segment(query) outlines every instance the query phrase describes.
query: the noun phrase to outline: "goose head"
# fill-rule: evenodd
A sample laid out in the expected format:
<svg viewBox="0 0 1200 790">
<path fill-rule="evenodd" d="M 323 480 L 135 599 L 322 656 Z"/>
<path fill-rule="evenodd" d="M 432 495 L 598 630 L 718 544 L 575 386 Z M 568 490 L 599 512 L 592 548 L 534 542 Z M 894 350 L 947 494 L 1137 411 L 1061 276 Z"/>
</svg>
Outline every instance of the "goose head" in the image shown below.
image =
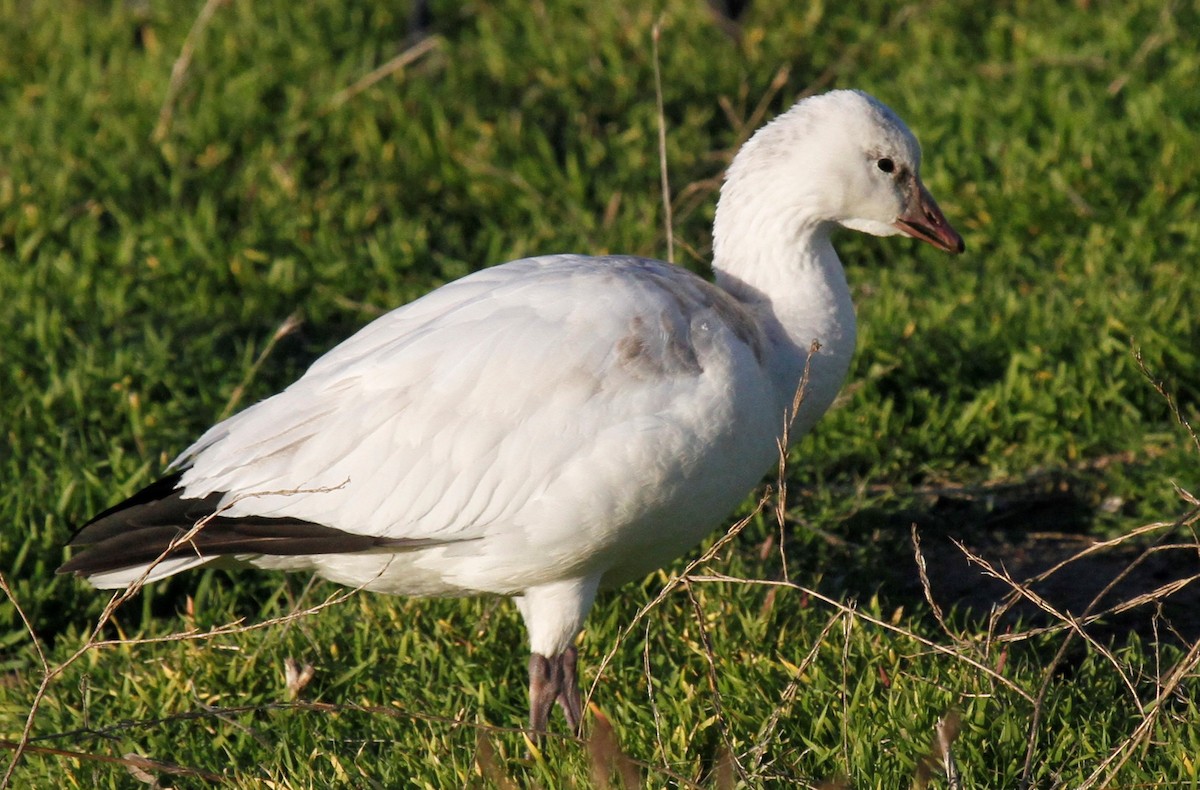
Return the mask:
<svg viewBox="0 0 1200 790">
<path fill-rule="evenodd" d="M 730 166 L 719 205 L 714 240 L 719 256 L 723 229 L 737 225 L 753 234 L 778 234 L 779 227 L 764 227 L 768 223 L 785 223 L 784 236 L 803 239 L 837 225 L 878 236 L 907 235 L 950 253 L 961 253 L 965 247 L 961 237 L 948 222 L 920 178 L 921 150 L 915 136 L 891 109 L 863 91 L 837 90 L 804 99 L 758 131 L 741 149 Z"/>
</svg>

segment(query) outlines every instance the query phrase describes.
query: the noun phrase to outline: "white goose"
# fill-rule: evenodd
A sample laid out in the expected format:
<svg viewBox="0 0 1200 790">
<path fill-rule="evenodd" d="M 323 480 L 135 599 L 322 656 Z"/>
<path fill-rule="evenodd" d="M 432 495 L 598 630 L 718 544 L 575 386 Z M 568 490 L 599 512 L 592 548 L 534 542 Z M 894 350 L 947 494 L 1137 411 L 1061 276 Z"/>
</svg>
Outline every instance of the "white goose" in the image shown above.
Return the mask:
<svg viewBox="0 0 1200 790">
<path fill-rule="evenodd" d="M 841 387 L 855 346 L 855 316 L 844 273 L 829 236 L 838 225 L 881 236 L 902 233 L 954 253 L 964 247 L 919 179 L 920 149 L 904 123 L 882 103 L 859 91 L 836 91 L 803 100 L 755 134 L 736 155 L 722 189 L 714 230 L 715 285 L 675 265 L 635 257 L 559 255 L 519 260 L 477 272 L 383 316 L 322 357 L 288 389 L 214 426 L 172 463 L 173 473 L 91 520 L 71 541 L 86 548 L 61 567 L 102 588 L 125 588 L 147 572 L 151 581 L 225 557 L 261 568 L 313 572 L 332 581 L 384 593 L 421 596 L 502 595 L 514 597 L 529 631 L 531 727 L 543 731 L 556 700 L 574 730 L 582 722 L 574 642 L 598 591 L 642 576 L 694 546 L 743 500 L 777 458 L 776 444 L 814 341 L 809 387 L 788 436 L 795 442 L 820 418 Z M 220 511 L 194 538 L 159 558 L 193 523 Z"/>
</svg>

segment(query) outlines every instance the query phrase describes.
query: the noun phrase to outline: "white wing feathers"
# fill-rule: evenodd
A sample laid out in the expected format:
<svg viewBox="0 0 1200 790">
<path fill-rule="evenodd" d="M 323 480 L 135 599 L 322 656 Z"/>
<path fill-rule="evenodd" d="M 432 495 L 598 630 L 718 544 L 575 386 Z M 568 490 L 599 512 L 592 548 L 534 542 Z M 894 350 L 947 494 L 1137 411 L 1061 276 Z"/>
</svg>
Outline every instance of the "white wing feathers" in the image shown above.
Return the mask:
<svg viewBox="0 0 1200 790">
<path fill-rule="evenodd" d="M 656 453 L 687 455 L 688 444 L 704 444 L 704 433 L 728 430 L 729 419 L 704 407 L 729 396 L 730 374 L 743 372 L 761 353 L 762 338 L 746 330 L 730 297 L 683 269 L 641 259 L 553 256 L 522 260 L 477 273 L 385 315 L 321 358 L 293 386 L 213 427 L 177 459 L 187 497 L 223 492 L 228 515 L 292 516 L 354 533 L 396 537 L 460 539 L 481 535 L 492 524 L 509 520 L 550 491 L 564 472 L 589 457 L 605 465 L 631 457 L 653 458 Z M 705 365 L 722 369 L 710 388 L 696 385 Z M 664 456 L 662 467 L 687 462 Z M 597 468 L 597 487 L 610 475 Z M 693 425 L 699 416 L 714 423 L 710 426 Z"/>
</svg>

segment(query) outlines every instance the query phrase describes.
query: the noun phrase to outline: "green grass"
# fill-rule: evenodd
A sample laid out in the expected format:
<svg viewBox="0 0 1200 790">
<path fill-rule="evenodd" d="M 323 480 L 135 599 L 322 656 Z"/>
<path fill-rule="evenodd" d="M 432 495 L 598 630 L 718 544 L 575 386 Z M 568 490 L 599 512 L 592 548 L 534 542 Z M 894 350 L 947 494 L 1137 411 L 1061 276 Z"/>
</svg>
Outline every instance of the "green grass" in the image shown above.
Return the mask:
<svg viewBox="0 0 1200 790">
<path fill-rule="evenodd" d="M 1193 2 L 927 4 L 755 2 L 734 42 L 702 3 L 434 2 L 438 48 L 398 74 L 336 101 L 342 91 L 405 48 L 407 10 L 392 3 L 230 3 L 216 8 L 172 103 L 165 135 L 152 141 L 176 61 L 201 4 L 0 1 L 0 411 L 0 569 L 54 665 L 78 650 L 108 597 L 54 573 L 73 525 L 146 483 L 236 399 L 241 406 L 288 384 L 316 356 L 382 311 L 480 267 L 529 254 L 569 251 L 665 255 L 650 28 L 662 18 L 661 71 L 679 262 L 705 271 L 717 176 L 744 135 L 808 88 L 859 87 L 878 95 L 909 121 L 925 147 L 924 178 L 969 248 L 954 260 L 902 239 L 839 238 L 860 313 L 860 347 L 846 396 L 793 455 L 785 546 L 790 586 L 702 582 L 674 590 L 621 641 L 617 638 L 683 563 L 598 601 L 581 646 L 588 683 L 612 649 L 593 698 L 650 787 L 694 781 L 724 787 L 732 754 L 745 786 L 812 784 L 841 777 L 856 788 L 909 786 L 932 746 L 935 721 L 955 709 L 962 719 L 953 754 L 968 787 L 1080 786 L 1154 709 L 1153 729 L 1106 786 L 1200 787 L 1195 672 L 1155 707 L 1159 685 L 1200 636 L 1193 599 L 1090 625 L 1091 645 L 1060 630 L 1003 640 L 1055 619 L 1031 606 L 989 631 L 979 580 L 951 585 L 945 565 L 930 562 L 931 587 L 950 618 L 944 632 L 917 583 L 908 525 L 917 522 L 931 557 L 956 536 L 1024 579 L 1057 559 L 1040 534 L 1111 538 L 1188 510 L 1172 484 L 1196 492 L 1200 454 L 1134 360 L 1134 345 L 1195 424 L 1200 400 L 1199 156 L 1200 11 Z M 225 776 L 246 787 L 570 785 L 593 784 L 588 747 L 554 739 L 533 759 L 515 728 L 525 719 L 525 643 L 517 614 L 495 600 L 419 601 L 361 595 L 289 623 L 202 639 L 93 648 L 53 680 L 34 720 L 32 745 L 112 758 L 131 753 Z M 118 611 L 105 636 L 146 637 L 279 617 L 337 591 L 279 575 L 209 571 L 155 586 Z M 0 600 L 0 739 L 18 739 L 43 669 L 11 597 Z M 10 786 L 127 787 L 136 783 L 120 764 L 27 752 Z M 774 519 L 759 517 L 703 572 L 779 582 L 785 570 Z M 303 698 L 343 709 L 287 707 L 282 665 L 289 656 L 317 668 Z M 1109 580 L 1151 539 L 1195 543 L 1183 525 L 1115 548 Z M 296 310 L 305 323 L 253 368 L 278 326 Z M 1175 576 L 1195 571 L 1195 550 L 1159 553 Z M 176 787 L 205 786 L 195 775 L 173 778 Z"/>
</svg>

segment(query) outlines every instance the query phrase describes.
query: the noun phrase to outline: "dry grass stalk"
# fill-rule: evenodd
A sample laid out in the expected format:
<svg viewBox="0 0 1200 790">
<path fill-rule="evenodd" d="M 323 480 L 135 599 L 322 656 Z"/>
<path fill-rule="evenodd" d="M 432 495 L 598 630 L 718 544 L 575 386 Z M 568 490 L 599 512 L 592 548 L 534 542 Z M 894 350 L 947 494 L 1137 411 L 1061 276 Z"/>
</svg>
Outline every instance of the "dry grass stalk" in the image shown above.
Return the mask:
<svg viewBox="0 0 1200 790">
<path fill-rule="evenodd" d="M 780 695 L 780 701 L 765 722 L 760 727 L 755 739 L 756 743 L 749 753 L 750 769 L 756 772 L 762 767 L 765 753 L 770 744 L 772 735 L 780 719 L 792 705 L 799 691 L 805 673 L 815 660 L 825 640 L 837 623 L 845 617 L 844 613 L 838 612 L 831 616 L 814 641 L 809 651 L 801 661 L 792 668 L 792 677 Z"/>
<path fill-rule="evenodd" d="M 309 615 L 340 602 L 360 591 L 363 587 L 356 588 L 340 595 L 332 596 L 322 604 L 256 624 L 244 625 L 240 621 L 201 632 L 191 629 L 160 638 L 101 640 L 100 633 L 112 619 L 116 611 L 140 591 L 157 566 L 181 546 L 189 545 L 207 524 L 243 499 L 260 496 L 300 494 L 322 492 L 335 489 L 324 489 L 264 492 L 236 498 L 217 511 L 196 522 L 192 528 L 172 541 L 132 584 L 113 594 L 82 645 L 59 664 L 51 666 L 41 648 L 39 637 L 26 617 L 7 582 L 0 575 L 0 589 L 13 603 L 21 617 L 42 665 L 42 676 L 33 698 L 19 739 L 12 748 L 13 755 L 7 768 L 0 780 L 0 790 L 8 787 L 19 762 L 29 745 L 36 716 L 54 680 L 89 651 L 117 645 L 126 646 L 144 643 L 206 639 L 222 634 L 240 633 L 271 626 Z"/>
<path fill-rule="evenodd" d="M 850 688 L 849 658 L 852 632 L 853 628 L 853 616 L 842 617 L 843 633 L 843 641 L 841 655 L 841 699 L 842 705 L 841 728 L 843 758 L 846 771 L 848 776 L 852 767 L 852 756 L 850 744 L 849 725 L 851 718 L 850 700 L 852 696 Z M 850 607 L 856 610 L 856 605 L 851 601 Z"/>
<path fill-rule="evenodd" d="M 267 358 L 275 348 L 280 340 L 295 332 L 303 324 L 299 309 L 288 316 L 276 329 L 261 352 L 246 372 L 242 379 L 234 389 L 224 408 L 220 414 L 218 420 L 223 420 L 232 414 L 240 402 L 247 388 L 254 378 Z"/>
<path fill-rule="evenodd" d="M 1200 452 L 1200 438 L 1188 420 L 1179 409 L 1177 401 L 1171 393 L 1167 391 L 1165 384 L 1150 372 L 1144 360 L 1140 350 L 1131 340 L 1132 352 L 1140 371 L 1156 391 L 1166 402 L 1174 418 L 1188 433 L 1196 449 Z M 1193 500 L 1193 504 L 1198 504 Z"/>
<path fill-rule="evenodd" d="M 922 551 L 917 525 L 914 521 L 911 525 L 911 539 L 917 569 L 924 596 L 938 624 L 949 637 L 956 642 L 962 641 L 947 625 L 942 611 L 933 596 L 924 555 Z"/>
<path fill-rule="evenodd" d="M 655 728 L 655 740 L 658 757 L 665 761 L 667 757 L 666 745 L 663 736 L 662 718 L 655 695 L 655 681 L 652 671 L 650 656 L 650 623 L 647 622 L 645 636 L 643 642 L 643 670 L 647 683 L 647 693 Z"/>
<path fill-rule="evenodd" d="M 1078 790 L 1086 790 L 1098 786 L 1107 787 L 1111 785 L 1121 768 L 1152 736 L 1154 727 L 1160 717 L 1169 697 L 1174 694 L 1185 679 L 1194 676 L 1200 666 L 1200 638 L 1190 645 L 1186 655 L 1171 669 L 1158 694 L 1144 710 L 1142 719 L 1130 735 L 1116 746 L 1109 755 L 1080 786 Z"/>
<path fill-rule="evenodd" d="M 652 43 L 652 59 L 656 102 L 657 128 L 658 134 L 657 138 L 660 169 L 660 181 L 664 214 L 664 222 L 667 246 L 667 262 L 675 263 L 672 203 L 670 192 L 668 165 L 666 151 L 666 121 L 664 108 L 659 47 L 661 28 L 661 18 L 653 24 L 651 35 Z"/>
<path fill-rule="evenodd" d="M 228 721 L 238 716 L 263 714 L 269 712 L 307 712 L 331 715 L 357 714 L 386 717 L 435 725 L 448 729 L 468 728 L 491 737 L 504 736 L 531 736 L 527 728 L 498 726 L 467 720 L 464 713 L 452 717 L 405 709 L 394 703 L 390 706 L 382 706 L 347 703 L 331 703 L 297 700 L 288 702 L 277 702 L 225 707 L 210 706 L 140 721 L 123 721 L 114 725 L 98 728 L 82 728 L 40 737 L 46 739 L 94 737 L 103 738 L 121 737 L 133 730 L 180 722 L 217 718 Z M 664 784 L 692 790 L 701 790 L 701 785 L 663 765 L 654 764 L 624 755 L 635 771 L 645 771 L 664 780 Z M 70 752 L 31 745 L 26 748 L 32 753 L 57 754 L 102 762 L 119 763 L 124 761 L 112 757 Z M 575 736 L 562 733 L 548 732 L 538 734 L 543 737 L 543 749 L 547 740 L 583 746 L 588 742 Z M 229 777 L 183 768 L 177 770 L 216 781 L 232 781 Z"/>
<path fill-rule="evenodd" d="M 435 36 L 429 36 L 418 41 L 410 47 L 332 96 L 321 113 L 323 115 L 339 107 L 386 77 L 403 69 L 439 47 L 442 40 Z"/>
<path fill-rule="evenodd" d="M 969 655 L 961 648 L 942 644 L 922 636 L 909 629 L 864 613 L 852 605 L 830 597 L 814 589 L 789 581 L 765 579 L 748 579 L 716 573 L 711 573 L 704 575 L 689 575 L 688 580 L 693 583 L 716 583 L 775 587 L 792 590 L 827 605 L 841 613 L 885 631 L 891 632 L 910 640 L 932 651 L 952 658 L 967 664 L 992 681 L 1002 686 L 1030 703 L 1034 702 L 1034 696 L 994 669 Z"/>
<path fill-rule="evenodd" d="M 1078 625 L 1085 626 L 1103 618 L 1163 600 L 1200 579 L 1200 573 L 1164 583 L 1154 590 L 1097 610 L 1097 605 L 1109 596 L 1113 589 L 1151 556 L 1166 551 L 1186 551 L 1190 553 L 1200 550 L 1200 542 L 1194 541 L 1190 543 L 1161 544 L 1147 547 L 1119 573 L 1115 575 L 1095 597 L 1091 606 L 1074 619 Z M 1092 544 L 1024 582 L 1025 586 L 1042 583 L 1064 568 L 1086 557 L 1120 545 L 1155 531 L 1190 528 L 1200 519 L 1200 508 L 1173 522 L 1162 522 L 1146 525 L 1113 539 Z M 1000 642 L 1015 642 L 1070 629 L 1070 623 L 1060 622 L 1052 625 L 1034 627 L 996 637 Z M 1024 597 L 1018 592 L 1011 592 L 1002 605 L 993 612 L 990 629 L 994 630 L 998 620 Z M 976 555 L 964 552 L 968 559 Z"/>
<path fill-rule="evenodd" d="M 118 757 L 27 744 L 22 749 L 23 753 L 66 758 L 80 761 L 124 766 L 131 774 L 135 771 L 151 771 L 171 776 L 190 777 L 217 784 L 227 783 L 228 779 L 221 775 L 197 769 L 188 768 L 167 762 L 155 760 L 134 754 L 128 754 Z M 19 743 L 0 739 L 0 748 L 16 751 Z"/>
<path fill-rule="evenodd" d="M 709 681 L 716 709 L 716 715 L 725 743 L 738 774 L 745 781 L 747 773 L 734 754 L 726 720 L 724 716 L 717 681 L 716 659 L 704 622 L 703 610 L 689 584 L 693 571 L 711 560 L 759 514 L 771 499 L 775 499 L 775 515 L 781 530 L 780 550 L 786 575 L 786 560 L 782 538 L 786 517 L 787 449 L 792 420 L 802 404 L 809 385 L 812 356 L 819 352 L 820 344 L 814 340 L 791 405 L 784 415 L 781 438 L 777 446 L 779 457 L 777 480 L 778 484 L 774 492 L 769 486 L 757 503 L 752 513 L 737 522 L 699 558 L 688 565 L 683 572 L 669 581 L 655 598 L 640 609 L 631 621 L 621 632 L 598 666 L 595 679 L 587 694 L 589 703 L 604 671 L 634 627 L 665 599 L 677 586 L 683 585 L 695 612 L 699 631 L 709 667 Z M 648 685 L 653 695 L 653 679 L 650 674 L 647 647 L 643 659 Z M 647 626 L 646 646 L 649 639 Z M 656 727 L 658 714 L 655 707 Z M 761 749 L 757 756 L 761 761 Z M 661 749 L 661 731 L 659 739 Z"/>
<path fill-rule="evenodd" d="M 1032 589 L 1033 585 L 1042 583 L 1072 564 L 1092 555 L 1105 551 L 1154 532 L 1192 529 L 1200 517 L 1200 506 L 1173 522 L 1158 522 L 1146 525 L 1113 539 L 1093 543 L 1024 582 L 1017 582 L 1005 569 L 997 567 L 959 542 L 954 541 L 968 561 L 982 568 L 986 574 L 1003 582 L 1011 591 L 1004 603 L 993 612 L 988 632 L 993 633 L 1000 619 L 1020 600 L 1025 600 L 1050 616 L 1057 624 L 997 637 L 1002 642 L 1025 640 L 1034 636 L 1065 630 L 1069 633 L 1043 672 L 1030 719 L 1021 783 L 1023 789 L 1031 786 L 1045 700 L 1056 673 L 1075 638 L 1079 638 L 1111 664 L 1128 691 L 1129 696 L 1142 718 L 1142 725 L 1130 738 L 1140 744 L 1147 739 L 1159 713 L 1157 702 L 1149 711 L 1140 699 L 1137 686 L 1130 674 L 1113 653 L 1085 630 L 1086 626 L 1102 618 L 1160 602 L 1200 579 L 1199 573 L 1159 585 L 1155 589 L 1101 609 L 1101 603 L 1148 558 L 1164 551 L 1198 551 L 1198 542 L 1154 545 L 1146 548 L 1103 586 L 1079 615 L 1061 611 Z M 1135 357 L 1143 372 L 1169 404 L 1175 417 L 1195 442 L 1196 435 L 1163 385 L 1150 376 L 1136 348 Z M 1115 762 L 1122 766 L 1129 756 L 1123 743 L 1102 766 Z M 1191 504 L 1194 498 L 1184 492 L 1183 498 Z M 1097 779 L 1102 775 L 1099 767 L 1091 779 Z M 1188 665 L 1190 660 L 1185 658 L 1176 668 Z M 1189 670 L 1196 667 L 1192 661 Z M 1115 775 L 1115 769 L 1106 776 Z"/>
<path fill-rule="evenodd" d="M 986 574 L 1003 582 L 1023 598 L 1059 622 L 1064 624 L 1077 636 L 1087 642 L 1090 647 L 1110 662 L 1129 691 L 1134 702 L 1140 707 L 1135 684 L 1109 649 L 1100 643 L 1085 630 L 1077 618 L 1070 613 L 1061 611 L 1042 596 L 1032 590 L 1029 585 L 1016 581 L 1006 570 L 997 567 L 980 556 L 972 552 L 956 539 L 955 543 L 969 560 L 983 568 Z"/>
<path fill-rule="evenodd" d="M 791 405 L 784 415 L 781 437 L 777 442 L 778 463 L 776 478 L 776 487 L 775 516 L 779 531 L 779 552 L 784 578 L 789 579 L 789 575 L 785 550 L 787 487 L 788 453 L 792 425 L 806 396 L 810 382 L 812 358 L 821 350 L 821 344 L 815 339 L 811 341 L 799 383 L 796 388 Z"/>
<path fill-rule="evenodd" d="M 744 768 L 737 759 L 733 749 L 733 743 L 719 687 L 719 676 L 715 654 L 705 621 L 704 610 L 690 584 L 685 581 L 684 589 L 693 608 L 700 638 L 707 664 L 707 675 L 713 702 L 715 716 L 725 749 L 729 754 L 739 778 L 746 782 L 748 777 Z"/>
<path fill-rule="evenodd" d="M 644 619 L 680 586 L 697 578 L 691 574 L 696 569 L 706 564 L 714 558 L 748 526 L 762 511 L 773 495 L 769 487 L 759 499 L 751 513 L 741 519 L 729 528 L 724 535 L 699 557 L 687 565 L 681 573 L 668 581 L 654 598 L 638 610 L 628 624 L 622 629 L 597 667 L 595 679 L 588 691 L 586 698 L 589 702 L 599 683 L 605 669 L 615 657 L 621 646 L 636 627 Z"/>
<path fill-rule="evenodd" d="M 173 65 L 167 91 L 161 106 L 157 122 L 151 136 L 151 142 L 159 144 L 166 138 L 173 118 L 175 102 L 181 90 L 200 38 L 219 6 L 229 0 L 206 0 L 186 37 L 179 54 Z"/>
<path fill-rule="evenodd" d="M 1055 655 L 1044 669 L 1030 719 L 1021 783 L 1022 788 L 1031 787 L 1045 700 L 1056 673 L 1075 638 L 1079 638 L 1111 665 L 1129 692 L 1129 697 L 1143 719 L 1139 728 L 1115 750 L 1090 779 L 1098 781 L 1104 775 L 1111 779 L 1128 758 L 1134 741 L 1139 745 L 1147 740 L 1159 713 L 1160 702 L 1166 698 L 1161 691 L 1149 709 L 1142 701 L 1130 669 L 1124 666 L 1109 649 L 1085 631 L 1086 626 L 1104 617 L 1159 603 L 1200 578 L 1199 573 L 1159 585 L 1155 589 L 1100 610 L 1100 605 L 1122 581 L 1154 554 L 1170 550 L 1198 551 L 1197 542 L 1149 546 L 1104 585 L 1079 616 L 1061 611 L 1032 589 L 1032 585 L 1044 582 L 1063 569 L 1087 556 L 1116 547 L 1141 536 L 1166 529 L 1191 529 L 1200 518 L 1200 507 L 1173 522 L 1149 524 L 1111 540 L 1096 542 L 1024 582 L 1017 582 L 1004 568 L 999 568 L 955 541 L 968 561 L 981 567 L 986 574 L 1003 582 L 1011 591 L 1004 605 L 993 613 L 989 634 L 993 631 L 999 618 L 1020 600 L 1025 600 L 1050 616 L 1058 624 L 998 637 L 1001 642 L 1027 639 L 1034 635 L 1064 630 L 1068 632 Z M 1173 684 L 1177 685 L 1200 661 L 1194 656 L 1199 640 L 1172 672 Z M 1115 767 L 1107 774 L 1102 774 L 1101 769 L 1114 763 Z"/>
</svg>

